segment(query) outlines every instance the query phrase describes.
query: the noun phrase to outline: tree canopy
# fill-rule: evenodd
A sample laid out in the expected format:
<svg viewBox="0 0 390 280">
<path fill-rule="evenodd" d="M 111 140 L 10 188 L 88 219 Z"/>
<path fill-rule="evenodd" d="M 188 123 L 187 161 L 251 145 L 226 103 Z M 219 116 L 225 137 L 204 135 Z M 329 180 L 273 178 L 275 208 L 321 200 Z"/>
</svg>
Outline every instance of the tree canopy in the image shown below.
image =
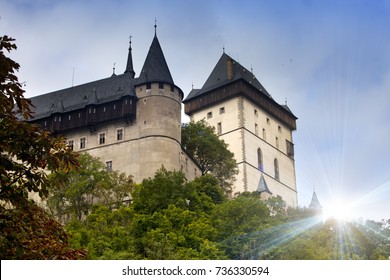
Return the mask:
<svg viewBox="0 0 390 280">
<path fill-rule="evenodd" d="M 196 161 L 200 167 L 203 175 L 210 173 L 214 175 L 220 182 L 221 187 L 228 193 L 231 192 L 232 185 L 238 172 L 237 164 L 233 153 L 228 148 L 227 144 L 215 134 L 215 128 L 211 127 L 204 120 L 196 122 L 192 122 L 182 125 L 182 145 L 186 150 Z"/>
<path fill-rule="evenodd" d="M 37 125 L 27 122 L 28 119 L 32 117 L 33 109 L 29 100 L 24 97 L 24 92 L 16 74 L 20 65 L 5 55 L 16 49 L 15 40 L 5 35 L 0 38 L 0 255 L 0 259 L 27 258 L 65 258 L 80 258 L 84 253 L 70 249 L 67 242 L 67 236 L 62 227 L 35 204 L 29 201 L 29 195 L 37 194 L 42 198 L 47 197 L 49 183 L 46 171 L 55 172 L 61 165 L 67 170 L 73 166 L 77 166 L 77 157 L 67 146 L 64 140 L 60 137 L 55 137 L 48 132 L 43 130 Z"/>
</svg>

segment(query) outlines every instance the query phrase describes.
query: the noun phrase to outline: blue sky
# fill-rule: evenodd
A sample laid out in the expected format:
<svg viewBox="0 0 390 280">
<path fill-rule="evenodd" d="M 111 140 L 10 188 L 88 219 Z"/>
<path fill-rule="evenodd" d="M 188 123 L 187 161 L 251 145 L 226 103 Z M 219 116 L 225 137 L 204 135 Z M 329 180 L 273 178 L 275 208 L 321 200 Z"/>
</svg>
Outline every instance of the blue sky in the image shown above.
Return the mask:
<svg viewBox="0 0 390 280">
<path fill-rule="evenodd" d="M 254 74 L 277 102 L 284 103 L 287 97 L 289 106 L 298 118 L 298 129 L 294 134 L 299 205 L 308 206 L 314 187 L 323 206 L 330 207 L 335 200 L 350 206 L 353 216 L 378 219 L 390 217 L 390 148 L 388 143 L 390 134 L 390 36 L 388 30 L 390 23 L 390 1 L 348 0 L 333 1 L 287 0 L 261 1 L 98 1 L 0 0 L 0 33 L 9 35 L 17 39 L 18 51 L 11 56 L 21 64 L 19 79 L 26 82 L 26 95 L 30 97 L 70 86 L 79 84 L 111 76 L 114 62 L 117 74 L 123 72 L 126 64 L 129 35 L 133 36 L 133 55 L 135 71 L 139 73 L 154 34 L 154 19 L 157 18 L 157 33 L 174 80 L 186 95 L 194 84 L 195 89 L 201 87 L 222 54 L 222 49 L 248 69 L 253 68 Z"/>
</svg>

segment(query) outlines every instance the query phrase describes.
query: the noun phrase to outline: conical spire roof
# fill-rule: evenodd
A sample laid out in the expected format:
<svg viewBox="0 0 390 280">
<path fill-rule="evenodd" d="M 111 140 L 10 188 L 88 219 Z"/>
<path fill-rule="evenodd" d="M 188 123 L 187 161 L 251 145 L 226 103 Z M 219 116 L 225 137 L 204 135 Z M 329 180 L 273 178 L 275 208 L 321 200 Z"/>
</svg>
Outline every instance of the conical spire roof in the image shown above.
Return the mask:
<svg viewBox="0 0 390 280">
<path fill-rule="evenodd" d="M 264 177 L 262 173 L 256 190 L 256 191 L 260 193 L 264 192 L 268 193 L 272 195 L 272 193 L 269 189 Z"/>
<path fill-rule="evenodd" d="M 131 37 L 130 35 L 129 49 L 127 63 L 126 68 L 124 73 L 130 73 L 132 79 L 133 77 L 134 79 L 135 73 L 133 66 L 132 53 L 131 41 Z"/>
<path fill-rule="evenodd" d="M 309 206 L 309 208 L 314 209 L 322 209 L 322 207 L 314 190 L 313 193 L 313 194 L 311 202 Z"/>
<path fill-rule="evenodd" d="M 144 64 L 137 82 L 137 84 L 142 84 L 150 82 L 162 82 L 174 85 L 172 77 L 167 64 L 157 36 L 155 34 Z"/>
</svg>

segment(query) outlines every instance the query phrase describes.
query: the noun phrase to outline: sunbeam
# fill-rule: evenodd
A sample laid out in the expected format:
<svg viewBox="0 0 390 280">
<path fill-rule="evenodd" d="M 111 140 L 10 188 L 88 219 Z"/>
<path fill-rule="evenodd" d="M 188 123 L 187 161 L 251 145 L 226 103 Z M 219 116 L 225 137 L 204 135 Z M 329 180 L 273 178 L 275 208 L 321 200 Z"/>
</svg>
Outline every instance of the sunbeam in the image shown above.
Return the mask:
<svg viewBox="0 0 390 280">
<path fill-rule="evenodd" d="M 227 244 L 237 242 L 241 245 L 240 251 L 237 255 L 237 259 L 258 259 L 262 257 L 273 249 L 281 245 L 282 244 L 292 240 L 309 229 L 319 224 L 322 224 L 322 220 L 320 216 L 315 216 L 301 220 L 283 224 L 275 227 L 269 228 L 249 234 L 233 238 L 226 241 Z"/>
</svg>

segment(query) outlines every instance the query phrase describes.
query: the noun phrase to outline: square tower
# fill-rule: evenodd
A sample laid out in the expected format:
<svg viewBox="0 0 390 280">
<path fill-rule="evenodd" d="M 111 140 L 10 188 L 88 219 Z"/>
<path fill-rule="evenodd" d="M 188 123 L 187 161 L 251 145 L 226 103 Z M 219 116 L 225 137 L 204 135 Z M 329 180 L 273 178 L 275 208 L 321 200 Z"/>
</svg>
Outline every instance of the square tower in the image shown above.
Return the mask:
<svg viewBox="0 0 390 280">
<path fill-rule="evenodd" d="M 184 101 L 185 107 L 185 113 L 189 115 L 192 121 L 206 120 L 209 125 L 214 126 L 218 135 L 229 145 L 229 149 L 234 153 L 239 169 L 232 195 L 247 191 L 258 191 L 263 199 L 272 195 L 281 197 L 288 205 L 293 207 L 297 206 L 297 194 L 295 173 L 294 148 L 292 133 L 296 128 L 296 118 L 287 105 L 281 105 L 276 102 L 256 78 L 253 74 L 224 52 L 215 67 L 201 89 L 193 89 Z"/>
</svg>

